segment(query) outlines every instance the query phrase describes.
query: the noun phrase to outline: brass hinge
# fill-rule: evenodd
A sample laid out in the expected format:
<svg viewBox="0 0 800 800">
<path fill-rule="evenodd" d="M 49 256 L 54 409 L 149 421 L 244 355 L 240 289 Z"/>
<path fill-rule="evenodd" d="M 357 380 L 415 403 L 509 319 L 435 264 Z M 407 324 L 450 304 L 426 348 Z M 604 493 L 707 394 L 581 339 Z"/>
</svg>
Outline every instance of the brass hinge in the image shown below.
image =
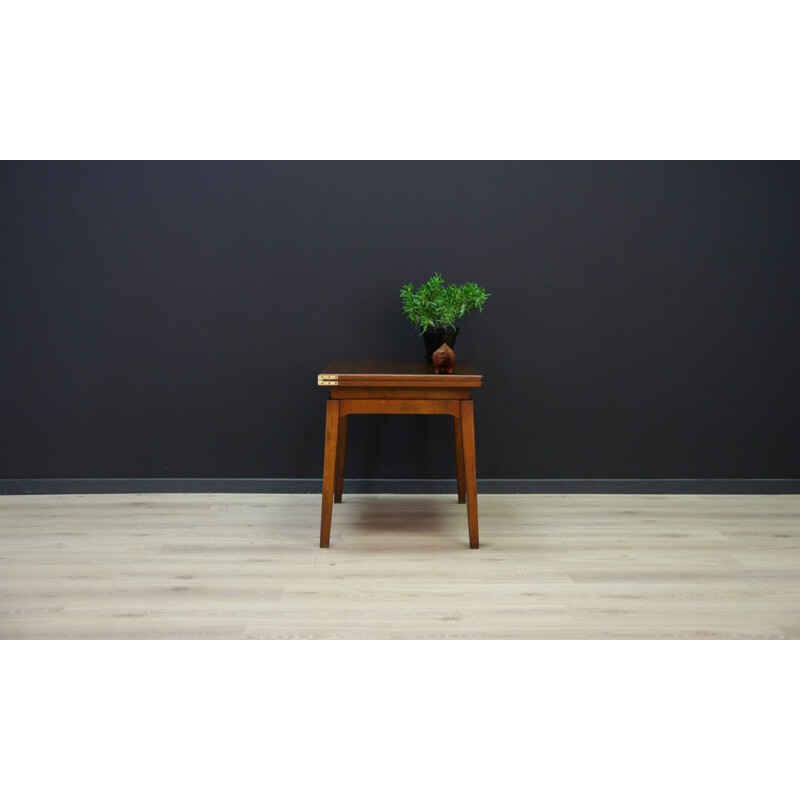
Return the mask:
<svg viewBox="0 0 800 800">
<path fill-rule="evenodd" d="M 334 375 L 320 374 L 318 377 L 318 386 L 338 386 L 338 376 Z"/>
</svg>

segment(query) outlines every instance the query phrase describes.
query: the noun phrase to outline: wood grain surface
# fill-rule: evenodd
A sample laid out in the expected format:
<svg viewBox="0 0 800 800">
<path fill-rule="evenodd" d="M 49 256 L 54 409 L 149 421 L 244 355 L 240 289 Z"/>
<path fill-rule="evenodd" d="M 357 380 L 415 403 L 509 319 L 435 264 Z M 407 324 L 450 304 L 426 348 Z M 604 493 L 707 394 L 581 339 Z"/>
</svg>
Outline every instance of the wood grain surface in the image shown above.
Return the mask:
<svg viewBox="0 0 800 800">
<path fill-rule="evenodd" d="M 318 379 L 335 379 L 339 386 L 379 386 L 395 384 L 408 387 L 418 386 L 429 387 L 441 386 L 450 388 L 463 387 L 478 388 L 482 383 L 482 376 L 469 362 L 456 362 L 453 374 L 437 374 L 433 364 L 423 361 L 355 360 L 338 360 L 331 363 L 319 373 Z"/>
<path fill-rule="evenodd" d="M 244 638 L 447 639 L 800 639 L 800 496 L 593 495 L 481 495 L 481 550 L 470 550 L 465 536 L 464 508 L 450 495 L 346 495 L 338 508 L 329 551 L 318 548 L 320 495 L 261 495 L 249 494 L 0 496 L 0 639 L 239 639 Z"/>
</svg>

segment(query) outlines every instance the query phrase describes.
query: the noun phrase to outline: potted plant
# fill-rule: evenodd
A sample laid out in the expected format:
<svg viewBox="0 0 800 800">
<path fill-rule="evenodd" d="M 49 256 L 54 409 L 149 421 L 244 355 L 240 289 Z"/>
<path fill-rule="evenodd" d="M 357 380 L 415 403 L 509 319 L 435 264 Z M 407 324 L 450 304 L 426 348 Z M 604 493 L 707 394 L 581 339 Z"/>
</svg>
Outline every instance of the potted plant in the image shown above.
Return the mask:
<svg viewBox="0 0 800 800">
<path fill-rule="evenodd" d="M 436 273 L 415 291 L 413 285 L 409 283 L 401 288 L 400 293 L 404 315 L 415 325 L 420 327 L 420 332 L 425 341 L 427 361 L 431 361 L 432 353 L 444 343 L 453 348 L 459 328 L 454 323 L 474 308 L 482 312 L 485 301 L 490 296 L 478 283 L 470 282 L 459 285 L 452 284 L 446 285 L 440 273 Z"/>
</svg>

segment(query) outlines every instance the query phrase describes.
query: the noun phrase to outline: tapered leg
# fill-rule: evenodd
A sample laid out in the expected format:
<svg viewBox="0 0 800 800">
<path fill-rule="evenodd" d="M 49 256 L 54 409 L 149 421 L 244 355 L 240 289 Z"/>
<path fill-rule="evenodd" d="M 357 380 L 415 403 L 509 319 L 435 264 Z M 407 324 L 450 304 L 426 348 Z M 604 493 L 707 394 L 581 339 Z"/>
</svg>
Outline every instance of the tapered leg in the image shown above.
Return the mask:
<svg viewBox="0 0 800 800">
<path fill-rule="evenodd" d="M 336 469 L 335 484 L 334 503 L 342 503 L 343 481 L 347 432 L 348 416 L 339 417 L 338 431 L 336 449 Z"/>
<path fill-rule="evenodd" d="M 324 459 L 322 497 L 322 505 L 320 535 L 320 547 L 326 549 L 329 545 L 330 533 L 335 485 L 339 421 L 339 400 L 329 400 L 327 402 Z"/>
<path fill-rule="evenodd" d="M 464 454 L 464 473 L 470 548 L 475 549 L 479 548 L 477 493 L 474 423 L 473 401 L 464 399 L 461 403 L 461 426 Z"/>
<path fill-rule="evenodd" d="M 458 496 L 458 502 L 462 504 L 466 502 L 464 483 L 464 455 L 463 438 L 461 428 L 461 417 L 453 417 L 456 461 Z"/>
</svg>

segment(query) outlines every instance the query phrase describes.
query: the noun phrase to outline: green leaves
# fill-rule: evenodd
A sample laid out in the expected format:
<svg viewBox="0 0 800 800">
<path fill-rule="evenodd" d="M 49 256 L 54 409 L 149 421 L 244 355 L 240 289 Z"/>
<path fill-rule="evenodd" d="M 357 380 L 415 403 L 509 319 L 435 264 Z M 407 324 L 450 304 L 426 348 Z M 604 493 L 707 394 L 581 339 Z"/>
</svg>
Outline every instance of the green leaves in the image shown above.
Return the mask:
<svg viewBox="0 0 800 800">
<path fill-rule="evenodd" d="M 472 309 L 483 310 L 484 303 L 490 295 L 476 283 L 470 282 L 459 286 L 454 284 L 446 285 L 440 273 L 436 273 L 415 291 L 411 283 L 404 285 L 400 291 L 404 314 L 414 325 L 418 325 L 423 333 L 427 327 L 455 327 L 455 322 Z"/>
</svg>

